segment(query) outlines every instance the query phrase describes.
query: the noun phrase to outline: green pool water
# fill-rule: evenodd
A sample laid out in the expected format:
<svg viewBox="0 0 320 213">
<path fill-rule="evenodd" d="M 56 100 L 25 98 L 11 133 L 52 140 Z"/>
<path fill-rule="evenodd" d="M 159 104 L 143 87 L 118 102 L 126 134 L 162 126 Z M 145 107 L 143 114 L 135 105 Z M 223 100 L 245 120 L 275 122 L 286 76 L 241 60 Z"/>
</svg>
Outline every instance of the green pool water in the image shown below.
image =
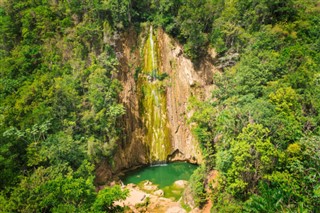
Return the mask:
<svg viewBox="0 0 320 213">
<path fill-rule="evenodd" d="M 175 162 L 173 163 L 152 166 L 141 168 L 134 171 L 128 172 L 122 179 L 123 183 L 126 184 L 133 183 L 138 185 L 147 180 L 151 181 L 154 184 L 158 186 L 158 188 L 164 190 L 165 194 L 165 197 L 169 197 L 174 199 L 174 200 L 178 199 L 181 195 L 184 189 L 179 189 L 174 186 L 173 183 L 178 180 L 186 180 L 188 181 L 193 172 L 197 167 L 197 165 L 190 164 L 185 162 Z"/>
<path fill-rule="evenodd" d="M 138 169 L 134 171 L 128 172 L 122 179 L 123 183 L 126 184 L 131 183 L 138 184 L 143 181 L 148 180 L 155 184 L 160 188 L 164 188 L 164 187 L 172 185 L 176 180 L 188 180 L 193 172 L 197 167 L 197 165 L 195 165 L 183 162 L 175 162 L 173 163 L 165 164 L 146 167 Z"/>
</svg>

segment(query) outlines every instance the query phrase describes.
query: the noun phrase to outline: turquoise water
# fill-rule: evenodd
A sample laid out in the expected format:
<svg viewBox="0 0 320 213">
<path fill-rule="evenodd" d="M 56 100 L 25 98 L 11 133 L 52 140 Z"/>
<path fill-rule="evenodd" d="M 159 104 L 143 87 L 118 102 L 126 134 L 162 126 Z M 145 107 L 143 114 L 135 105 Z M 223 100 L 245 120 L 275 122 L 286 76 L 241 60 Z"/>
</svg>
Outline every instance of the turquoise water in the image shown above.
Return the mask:
<svg viewBox="0 0 320 213">
<path fill-rule="evenodd" d="M 166 188 L 164 187 L 170 186 L 177 180 L 188 180 L 193 172 L 197 167 L 197 165 L 190 164 L 185 162 L 176 162 L 167 164 L 151 166 L 143 168 L 127 173 L 122 179 L 125 185 L 131 183 L 138 184 L 143 181 L 148 180 L 157 185 L 161 189 Z"/>
</svg>

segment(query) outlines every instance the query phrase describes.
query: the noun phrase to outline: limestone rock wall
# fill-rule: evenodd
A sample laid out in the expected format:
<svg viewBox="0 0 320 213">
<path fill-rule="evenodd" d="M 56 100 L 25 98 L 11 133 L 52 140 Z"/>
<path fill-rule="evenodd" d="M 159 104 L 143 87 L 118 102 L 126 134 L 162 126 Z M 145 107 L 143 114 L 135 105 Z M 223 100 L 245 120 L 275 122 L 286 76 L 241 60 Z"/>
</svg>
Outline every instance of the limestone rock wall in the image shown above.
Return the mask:
<svg viewBox="0 0 320 213">
<path fill-rule="evenodd" d="M 182 160 L 186 160 L 195 163 L 201 162 L 201 154 L 196 141 L 192 134 L 187 120 L 191 115 L 187 110 L 188 100 L 192 95 L 202 99 L 208 98 L 213 87 L 212 83 L 213 73 L 217 71 L 209 59 L 204 59 L 196 69 L 191 61 L 184 57 L 182 47 L 165 33 L 160 28 L 156 33 L 159 47 L 158 50 L 159 69 L 169 75 L 165 80 L 166 85 L 167 111 L 171 136 L 172 149 L 171 154 L 167 157 L 169 161 Z M 119 79 L 124 89 L 120 95 L 121 101 L 126 109 L 126 113 L 123 118 L 120 124 L 124 129 L 120 144 L 116 154 L 112 165 L 108 162 L 102 162 L 97 168 L 97 178 L 96 182 L 102 182 L 107 180 L 111 175 L 130 168 L 148 163 L 149 150 L 147 145 L 144 140 L 145 131 L 140 114 L 140 107 L 137 83 L 137 71 L 142 68 L 143 59 L 142 52 L 144 40 L 148 33 L 147 30 L 139 35 L 132 30 L 130 30 L 115 40 L 116 53 L 120 63 L 120 72 L 115 77 Z"/>
<path fill-rule="evenodd" d="M 209 60 L 204 59 L 197 69 L 195 68 L 192 62 L 184 56 L 182 47 L 161 30 L 159 30 L 158 35 L 160 44 L 162 68 L 169 75 L 167 91 L 167 107 L 171 129 L 173 153 L 170 160 L 187 160 L 193 162 L 197 162 L 201 161 L 201 154 L 197 144 L 190 130 L 190 126 L 187 122 L 191 115 L 192 114 L 187 112 L 188 100 L 192 95 L 202 99 L 208 98 L 213 87 L 212 82 L 213 74 L 218 71 Z"/>
</svg>

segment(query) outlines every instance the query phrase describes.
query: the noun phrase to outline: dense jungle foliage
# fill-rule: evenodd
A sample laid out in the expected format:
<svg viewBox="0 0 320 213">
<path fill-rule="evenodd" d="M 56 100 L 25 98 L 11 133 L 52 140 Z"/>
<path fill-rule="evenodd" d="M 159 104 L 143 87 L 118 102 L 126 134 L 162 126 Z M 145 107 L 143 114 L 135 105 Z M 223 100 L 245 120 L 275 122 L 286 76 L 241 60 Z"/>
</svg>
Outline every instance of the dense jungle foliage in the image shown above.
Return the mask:
<svg viewBox="0 0 320 213">
<path fill-rule="evenodd" d="M 320 1 L 280 0 L 262 1 L 238 0 L 236 1 L 218 1 L 213 5 L 207 1 L 203 4 L 213 6 L 212 12 L 211 29 L 206 36 L 208 44 L 216 49 L 220 57 L 218 62 L 222 68 L 222 72 L 213 78 L 218 88 L 213 91 L 212 98 L 205 102 L 193 100 L 192 105 L 195 112 L 191 121 L 197 123 L 194 132 L 201 144 L 206 158 L 206 167 L 204 173 L 214 169 L 219 172 L 218 186 L 209 197 L 213 202 L 213 211 L 218 212 L 318 212 L 320 205 L 320 104 Z M 200 206 L 206 198 L 198 188 L 197 193 L 204 199 L 199 201 Z"/>
<path fill-rule="evenodd" d="M 10 0 L 2 3 L 0 8 L 1 50 L 0 108 L 1 116 L 0 137 L 1 141 L 0 154 L 0 190 L 0 212 L 100 212 L 111 211 L 113 199 L 125 198 L 126 192 L 121 192 L 120 187 L 106 189 L 96 193 L 94 183 L 94 164 L 104 159 L 111 163 L 121 130 L 117 124 L 118 119 L 124 112 L 123 106 L 118 103 L 118 94 L 121 89 L 120 83 L 113 77 L 118 71 L 118 63 L 112 45 L 107 42 L 113 31 L 108 22 L 107 13 L 113 5 L 89 1 L 24 1 Z"/>
<path fill-rule="evenodd" d="M 103 159 L 112 163 L 112 157 L 119 141 L 121 130 L 118 120 L 125 112 L 117 97 L 122 87 L 115 77 L 119 69 L 118 62 L 114 49 L 114 40 L 116 36 L 132 27 L 139 31 L 140 23 L 149 22 L 162 28 L 184 46 L 184 54 L 192 60 L 196 66 L 204 57 L 208 57 L 208 49 L 214 48 L 218 55 L 213 61 L 222 71 L 214 77 L 215 89 L 210 100 L 203 102 L 195 98 L 189 103 L 194 112 L 191 122 L 197 124 L 193 130 L 198 139 L 205 157 L 205 163 L 192 177 L 195 200 L 200 207 L 208 199 L 212 199 L 214 212 L 318 212 L 320 203 L 320 2 L 315 0 L 126 0 L 4 0 L 0 2 L 0 99 L 0 191 L 0 212 L 114 212 L 112 201 L 126 197 L 119 187 L 109 188 L 96 192 L 94 185 L 94 165 Z M 207 173 L 212 170 L 218 170 L 218 188 L 212 189 L 210 194 L 204 193 L 204 181 Z"/>
</svg>

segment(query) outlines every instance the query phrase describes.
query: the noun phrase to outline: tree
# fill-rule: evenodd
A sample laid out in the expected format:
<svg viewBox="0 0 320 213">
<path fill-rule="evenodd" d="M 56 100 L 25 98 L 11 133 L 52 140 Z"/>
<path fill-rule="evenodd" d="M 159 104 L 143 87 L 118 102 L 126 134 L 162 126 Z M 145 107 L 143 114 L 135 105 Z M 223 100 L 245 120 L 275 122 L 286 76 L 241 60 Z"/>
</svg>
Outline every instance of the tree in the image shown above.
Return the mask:
<svg viewBox="0 0 320 213">
<path fill-rule="evenodd" d="M 209 1 L 203 0 L 187 0 L 179 9 L 177 20 L 177 24 L 179 27 L 180 32 L 179 36 L 181 40 L 185 43 L 184 48 L 185 53 L 188 57 L 194 61 L 198 61 L 200 58 L 206 54 L 206 51 L 208 42 L 208 38 L 207 34 L 211 28 L 211 23 L 212 14 L 211 5 Z"/>
<path fill-rule="evenodd" d="M 84 111 L 82 121 L 88 135 L 89 141 L 89 153 L 94 154 L 99 153 L 105 157 L 110 158 L 113 154 L 117 145 L 119 131 L 116 127 L 117 120 L 120 116 L 124 114 L 124 109 L 122 105 L 117 103 L 118 101 L 118 93 L 120 92 L 121 86 L 117 80 L 113 80 L 107 75 L 111 75 L 112 71 L 109 72 L 104 68 L 94 65 L 90 67 L 91 73 L 88 78 L 88 100 L 91 107 L 88 111 Z M 99 159 L 99 156 L 91 156 L 92 159 Z M 98 149 L 98 152 L 92 151 L 94 149 Z"/>
<path fill-rule="evenodd" d="M 237 197 L 242 198 L 246 198 L 252 194 L 257 192 L 257 185 L 260 180 L 274 168 L 275 164 L 276 151 L 273 145 L 270 141 L 270 138 L 267 137 L 268 129 L 264 128 L 259 124 L 248 124 L 242 131 L 236 139 L 231 142 L 230 153 L 232 157 L 231 159 L 231 164 L 225 164 L 230 166 L 225 173 L 226 189 L 229 193 Z"/>
<path fill-rule="evenodd" d="M 131 16 L 132 11 L 131 6 L 132 5 L 131 0 L 110 0 L 106 1 L 103 1 L 103 4 L 105 7 L 109 12 L 111 14 L 112 24 L 115 29 L 122 30 L 128 27 L 131 21 Z"/>
<path fill-rule="evenodd" d="M 122 200 L 125 199 L 129 192 L 129 191 L 120 189 L 120 186 L 116 186 L 112 187 L 108 187 L 98 192 L 97 198 L 93 204 L 92 208 L 91 209 L 92 211 L 97 213 L 108 212 L 117 212 L 117 211 L 120 207 L 114 205 L 114 201 Z"/>
</svg>

